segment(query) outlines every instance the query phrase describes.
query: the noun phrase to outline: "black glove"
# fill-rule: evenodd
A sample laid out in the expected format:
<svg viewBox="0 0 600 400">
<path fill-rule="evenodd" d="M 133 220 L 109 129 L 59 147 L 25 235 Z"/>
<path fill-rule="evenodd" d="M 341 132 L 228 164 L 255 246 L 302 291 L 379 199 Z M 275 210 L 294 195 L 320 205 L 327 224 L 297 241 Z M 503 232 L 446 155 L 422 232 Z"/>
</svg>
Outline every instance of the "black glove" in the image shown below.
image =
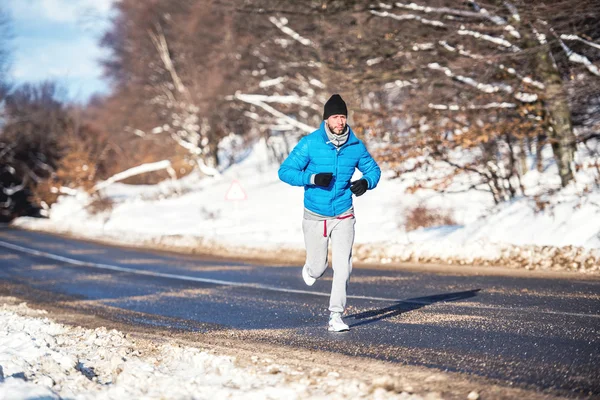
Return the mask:
<svg viewBox="0 0 600 400">
<path fill-rule="evenodd" d="M 350 189 L 356 196 L 360 196 L 366 192 L 368 188 L 368 183 L 365 179 L 361 179 L 351 183 Z"/>
<path fill-rule="evenodd" d="M 315 185 L 324 187 L 328 187 L 333 177 L 333 173 L 326 172 L 328 173 L 319 173 L 315 175 L 315 180 L 314 178 Z"/>
</svg>

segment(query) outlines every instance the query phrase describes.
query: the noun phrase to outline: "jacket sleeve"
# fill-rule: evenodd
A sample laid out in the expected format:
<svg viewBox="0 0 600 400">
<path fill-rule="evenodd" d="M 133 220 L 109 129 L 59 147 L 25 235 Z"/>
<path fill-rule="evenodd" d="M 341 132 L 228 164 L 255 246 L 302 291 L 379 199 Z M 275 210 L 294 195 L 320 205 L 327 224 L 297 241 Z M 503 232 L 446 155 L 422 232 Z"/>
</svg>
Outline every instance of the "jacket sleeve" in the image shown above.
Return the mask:
<svg viewBox="0 0 600 400">
<path fill-rule="evenodd" d="M 310 184 L 311 174 L 305 170 L 310 160 L 308 145 L 308 141 L 305 137 L 301 139 L 281 165 L 278 172 L 280 180 L 294 186 L 304 186 Z"/>
<path fill-rule="evenodd" d="M 368 189 L 374 189 L 377 185 L 380 179 L 381 174 L 381 170 L 364 145 L 361 142 L 362 150 L 362 154 L 359 160 L 358 167 L 359 171 L 363 174 L 363 178 L 368 182 Z"/>
</svg>

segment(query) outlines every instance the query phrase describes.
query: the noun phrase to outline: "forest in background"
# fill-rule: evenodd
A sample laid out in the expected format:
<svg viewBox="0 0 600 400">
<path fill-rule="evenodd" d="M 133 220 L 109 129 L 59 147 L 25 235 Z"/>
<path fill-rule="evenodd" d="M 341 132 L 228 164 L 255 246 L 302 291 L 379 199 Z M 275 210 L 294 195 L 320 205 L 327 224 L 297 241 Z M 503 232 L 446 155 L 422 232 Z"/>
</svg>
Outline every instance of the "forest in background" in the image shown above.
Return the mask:
<svg viewBox="0 0 600 400">
<path fill-rule="evenodd" d="M 219 167 L 229 164 L 219 146 L 243 148 L 264 137 L 277 163 L 301 136 L 315 129 L 320 124 L 323 105 L 331 93 L 340 93 L 349 104 L 351 125 L 385 169 L 399 179 L 408 171 L 425 171 L 426 178 L 413 184 L 411 190 L 484 190 L 499 204 L 521 196 L 535 196 L 541 209 L 545 200 L 573 182 L 576 172 L 587 169 L 597 178 L 580 193 L 600 189 L 600 1 L 461 1 L 439 0 L 420 3 L 310 0 L 285 1 L 123 0 L 115 3 L 115 17 L 101 44 L 111 52 L 101 65 L 113 91 L 107 96 L 93 98 L 84 106 L 61 101 L 61 88 L 51 82 L 14 85 L 10 82 L 10 18 L 4 13 L 0 19 L 0 208 L 4 221 L 25 214 L 35 215 L 49 208 L 61 194 L 79 187 L 93 192 L 97 183 L 129 168 L 168 159 L 177 177 L 197 170 L 207 176 L 219 175 Z M 558 185 L 532 189 L 521 178 L 530 170 L 542 170 L 556 164 Z M 161 171 L 130 177 L 128 183 L 149 185 L 170 176 Z"/>
</svg>

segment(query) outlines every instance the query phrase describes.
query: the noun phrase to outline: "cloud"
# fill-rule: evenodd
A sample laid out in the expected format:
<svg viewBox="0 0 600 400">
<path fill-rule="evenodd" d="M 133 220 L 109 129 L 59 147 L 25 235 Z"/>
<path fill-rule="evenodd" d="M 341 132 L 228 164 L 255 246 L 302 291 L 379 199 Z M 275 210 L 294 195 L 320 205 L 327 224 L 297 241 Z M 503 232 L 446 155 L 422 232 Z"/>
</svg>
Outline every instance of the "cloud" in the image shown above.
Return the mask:
<svg viewBox="0 0 600 400">
<path fill-rule="evenodd" d="M 17 83 L 32 83 L 49 80 L 56 82 L 67 91 L 68 98 L 77 101 L 84 101 L 95 93 L 106 93 L 110 90 L 107 83 L 102 76 L 102 71 L 99 61 L 105 54 L 90 37 L 83 37 L 66 43 L 59 41 L 51 43 L 40 43 L 33 39 L 24 40 L 20 42 L 20 51 L 15 56 L 15 65 L 12 75 Z"/>
<path fill-rule="evenodd" d="M 74 1 L 70 0 L 37 0 L 42 3 L 44 15 L 49 19 L 57 21 L 73 22 L 79 20 L 86 14 L 96 15 L 99 19 L 107 16 L 113 2 L 112 0 L 78 0 Z"/>
<path fill-rule="evenodd" d="M 85 34 L 92 34 L 98 37 L 109 27 L 110 19 L 114 12 L 112 6 L 116 0 L 0 0 L 6 1 L 5 6 L 12 18 L 15 25 L 25 25 L 34 26 L 40 22 L 49 25 L 68 26 L 74 29 L 78 29 Z"/>
<path fill-rule="evenodd" d="M 35 82 L 46 80 L 54 80 L 67 87 L 68 91 L 71 95 L 80 99 L 98 91 L 107 92 L 107 84 L 102 79 L 102 70 L 98 60 L 106 56 L 106 52 L 98 46 L 98 40 L 101 34 L 108 26 L 111 7 L 114 0 L 7 0 L 7 8 L 12 17 L 15 30 L 12 78 L 18 83 Z"/>
<path fill-rule="evenodd" d="M 8 0 L 8 7 L 15 19 L 41 19 L 59 22 L 75 23 L 79 21 L 87 15 L 94 15 L 100 18 L 108 18 L 114 0 Z"/>
<path fill-rule="evenodd" d="M 93 38 L 87 37 L 81 37 L 76 39 L 68 41 L 57 40 L 53 41 L 40 41 L 36 39 L 23 39 L 17 40 L 18 50 L 15 55 L 15 65 L 14 76 L 21 80 L 35 80 L 52 79 L 58 77 L 91 78 L 99 78 L 101 74 L 101 69 L 97 61 L 107 54 L 99 48 Z"/>
</svg>

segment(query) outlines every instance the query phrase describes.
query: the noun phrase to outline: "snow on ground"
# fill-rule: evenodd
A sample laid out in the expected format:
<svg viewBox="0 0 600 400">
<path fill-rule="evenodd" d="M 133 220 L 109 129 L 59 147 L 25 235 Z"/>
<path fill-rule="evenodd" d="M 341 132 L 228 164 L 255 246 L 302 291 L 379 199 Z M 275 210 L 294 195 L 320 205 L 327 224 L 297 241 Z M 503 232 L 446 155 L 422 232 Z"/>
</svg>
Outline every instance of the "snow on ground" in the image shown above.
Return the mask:
<svg viewBox="0 0 600 400">
<path fill-rule="evenodd" d="M 600 273 L 600 190 L 591 191 L 582 198 L 577 186 L 564 190 L 553 199 L 553 206 L 539 213 L 534 210 L 531 197 L 519 199 L 495 207 L 490 194 L 479 191 L 445 194 L 425 190 L 412 194 L 405 192 L 411 180 L 421 179 L 419 175 L 392 180 L 384 171 L 379 187 L 355 199 L 356 229 L 355 260 L 385 263 L 408 261 L 510 266 L 532 269 L 565 269 L 591 273 Z M 303 207 L 303 189 L 280 182 L 277 173 L 278 163 L 269 161 L 269 154 L 264 141 L 259 141 L 244 159 L 226 169 L 221 176 L 201 179 L 197 174 L 191 174 L 177 181 L 167 181 L 151 186 L 135 186 L 116 183 L 103 190 L 101 194 L 115 201 L 112 210 L 92 214 L 87 206 L 91 198 L 85 193 L 63 197 L 51 208 L 48 220 L 27 218 L 17 219 L 13 225 L 27 228 L 69 233 L 86 238 L 102 238 L 125 244 L 150 245 L 160 243 L 186 248 L 201 246 L 219 248 L 229 254 L 247 254 L 248 249 L 276 250 L 287 249 L 302 251 L 304 247 L 301 226 Z M 458 225 L 424 228 L 406 232 L 405 225 L 406 212 L 419 205 L 440 209 L 451 213 Z M 551 168 L 542 175 L 533 170 L 522 179 L 531 187 L 558 179 Z M 248 199 L 228 202 L 225 198 L 234 181 L 238 182 Z M 586 176 L 579 176 L 577 185 L 587 185 Z"/>
<path fill-rule="evenodd" d="M 259 356 L 253 357 L 253 366 L 238 366 L 234 357 L 216 355 L 199 348 L 189 347 L 170 342 L 157 343 L 150 349 L 121 332 L 104 328 L 88 329 L 58 324 L 47 318 L 45 311 L 29 309 L 25 303 L 14 305 L 14 299 L 0 297 L 0 303 L 4 303 L 0 310 L 0 400 L 17 399 L 165 399 L 300 399 L 304 398 L 325 399 L 369 398 L 376 399 L 423 399 L 420 395 L 385 390 L 382 382 L 368 382 L 347 378 L 334 371 L 300 371 Z M 429 399 L 440 398 L 433 392 L 425 395 Z"/>
</svg>

